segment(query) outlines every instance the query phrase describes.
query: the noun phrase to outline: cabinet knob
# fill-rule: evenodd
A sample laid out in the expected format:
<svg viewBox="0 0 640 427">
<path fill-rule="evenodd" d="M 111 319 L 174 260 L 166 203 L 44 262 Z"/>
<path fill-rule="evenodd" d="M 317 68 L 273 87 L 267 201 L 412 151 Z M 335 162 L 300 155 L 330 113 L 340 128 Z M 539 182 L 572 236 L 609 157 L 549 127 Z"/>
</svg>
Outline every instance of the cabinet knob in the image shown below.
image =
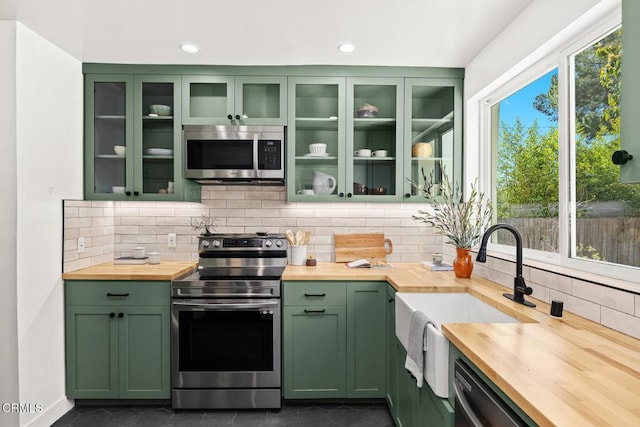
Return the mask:
<svg viewBox="0 0 640 427">
<path fill-rule="evenodd" d="M 229 120 L 233 120 L 233 116 L 230 114 L 228 114 L 227 117 Z"/>
<path fill-rule="evenodd" d="M 410 198 L 411 196 L 411 194 L 410 193 L 406 193 L 405 196 L 405 198 Z"/>
<path fill-rule="evenodd" d="M 236 114 L 235 117 L 236 120 L 240 120 L 241 118 L 242 117 L 238 114 Z"/>
<path fill-rule="evenodd" d="M 340 198 L 342 198 L 346 195 L 342 192 L 340 192 L 339 195 Z"/>
<path fill-rule="evenodd" d="M 613 164 L 618 165 L 623 165 L 627 163 L 629 161 L 633 159 L 633 155 L 629 154 L 626 150 L 616 150 L 612 155 L 612 160 Z"/>
<path fill-rule="evenodd" d="M 134 193 L 134 196 L 138 196 L 140 193 L 138 191 L 134 191 L 133 195 Z"/>
<path fill-rule="evenodd" d="M 115 313 L 111 312 L 110 314 L 109 312 L 109 317 L 112 318 L 116 317 L 115 316 Z"/>
<path fill-rule="evenodd" d="M 131 196 L 132 195 L 131 191 L 127 191 L 125 192 L 126 196 Z"/>
<path fill-rule="evenodd" d="M 352 193 L 347 193 L 347 198 L 351 198 L 352 197 Z"/>
<path fill-rule="evenodd" d="M 118 312 L 118 318 L 122 318 L 124 317 L 124 313 L 120 312 L 119 314 Z"/>
</svg>

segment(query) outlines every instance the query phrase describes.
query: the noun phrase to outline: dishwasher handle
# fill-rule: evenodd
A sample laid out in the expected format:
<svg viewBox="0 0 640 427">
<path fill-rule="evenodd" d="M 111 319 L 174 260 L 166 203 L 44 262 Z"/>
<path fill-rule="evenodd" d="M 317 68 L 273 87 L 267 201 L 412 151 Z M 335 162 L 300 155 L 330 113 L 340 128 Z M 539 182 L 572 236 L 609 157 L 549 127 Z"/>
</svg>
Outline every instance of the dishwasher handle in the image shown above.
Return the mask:
<svg viewBox="0 0 640 427">
<path fill-rule="evenodd" d="M 460 410 L 461 414 L 470 422 L 473 427 L 484 427 L 483 425 L 473 410 L 466 397 L 464 393 L 464 386 L 461 380 L 454 377 L 454 390 L 456 402 L 456 406 L 460 405 L 460 409 L 456 407 L 456 411 Z"/>
</svg>

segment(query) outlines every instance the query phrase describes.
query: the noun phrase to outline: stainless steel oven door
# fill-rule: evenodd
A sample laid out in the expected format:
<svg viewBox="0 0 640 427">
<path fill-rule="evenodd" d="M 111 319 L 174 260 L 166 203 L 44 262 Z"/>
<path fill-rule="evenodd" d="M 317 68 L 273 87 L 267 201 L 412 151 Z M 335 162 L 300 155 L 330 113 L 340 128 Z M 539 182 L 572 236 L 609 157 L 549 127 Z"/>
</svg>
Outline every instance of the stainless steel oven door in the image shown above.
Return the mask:
<svg viewBox="0 0 640 427">
<path fill-rule="evenodd" d="M 280 342 L 281 318 L 280 299 L 276 298 L 252 299 L 172 299 L 172 324 L 171 328 L 172 340 L 172 388 L 279 388 L 281 384 L 281 359 Z"/>
</svg>

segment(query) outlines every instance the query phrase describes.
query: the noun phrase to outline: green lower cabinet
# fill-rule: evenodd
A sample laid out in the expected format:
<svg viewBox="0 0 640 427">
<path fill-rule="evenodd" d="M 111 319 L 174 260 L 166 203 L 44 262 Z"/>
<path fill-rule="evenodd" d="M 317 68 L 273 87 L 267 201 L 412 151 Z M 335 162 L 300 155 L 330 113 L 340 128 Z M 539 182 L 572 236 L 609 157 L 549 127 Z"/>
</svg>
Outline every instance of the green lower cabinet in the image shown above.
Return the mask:
<svg viewBox="0 0 640 427">
<path fill-rule="evenodd" d="M 386 318 L 386 282 L 288 282 L 283 283 L 283 375 L 284 395 L 285 399 L 346 398 L 384 398 L 386 393 L 386 336 L 385 332 Z"/>
<path fill-rule="evenodd" d="M 117 318 L 110 317 L 110 313 L 116 313 L 116 307 L 106 306 L 69 306 L 66 310 L 66 320 L 67 396 L 71 398 L 83 398 L 106 399 L 118 397 L 118 325 Z"/>
<path fill-rule="evenodd" d="M 344 306 L 292 306 L 284 308 L 283 334 L 284 338 L 284 397 L 290 399 L 301 398 L 305 399 L 346 397 L 346 311 Z"/>
<path fill-rule="evenodd" d="M 76 399 L 170 399 L 170 322 L 169 283 L 155 282 L 83 282 L 66 282 L 66 326 L 66 381 L 67 397 Z M 154 303 L 163 302 L 163 305 L 138 305 L 142 299 Z"/>
<path fill-rule="evenodd" d="M 347 398 L 384 398 L 386 394 L 386 336 L 384 332 L 386 327 L 386 282 L 349 282 L 347 288 Z"/>
<path fill-rule="evenodd" d="M 398 342 L 395 336 L 395 295 L 396 291 L 389 284 L 387 286 L 386 332 L 387 341 L 386 352 L 387 357 L 386 366 L 386 399 L 389 410 L 393 419 L 396 420 L 397 415 L 399 370 L 399 357 Z"/>
<path fill-rule="evenodd" d="M 168 398 L 170 386 L 170 307 L 141 306 L 124 307 L 119 310 L 125 315 L 119 321 L 119 394 L 119 398 Z"/>
</svg>

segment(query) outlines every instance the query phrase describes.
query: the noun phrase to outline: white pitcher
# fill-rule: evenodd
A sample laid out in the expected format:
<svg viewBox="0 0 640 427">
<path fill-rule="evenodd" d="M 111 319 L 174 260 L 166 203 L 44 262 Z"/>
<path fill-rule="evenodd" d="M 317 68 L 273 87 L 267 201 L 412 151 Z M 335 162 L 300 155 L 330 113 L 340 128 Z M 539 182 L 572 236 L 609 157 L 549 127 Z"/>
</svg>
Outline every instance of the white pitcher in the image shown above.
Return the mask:
<svg viewBox="0 0 640 427">
<path fill-rule="evenodd" d="M 325 195 L 332 194 L 336 187 L 336 179 L 332 176 L 328 174 L 318 171 L 313 171 L 313 187 L 315 195 Z"/>
</svg>

